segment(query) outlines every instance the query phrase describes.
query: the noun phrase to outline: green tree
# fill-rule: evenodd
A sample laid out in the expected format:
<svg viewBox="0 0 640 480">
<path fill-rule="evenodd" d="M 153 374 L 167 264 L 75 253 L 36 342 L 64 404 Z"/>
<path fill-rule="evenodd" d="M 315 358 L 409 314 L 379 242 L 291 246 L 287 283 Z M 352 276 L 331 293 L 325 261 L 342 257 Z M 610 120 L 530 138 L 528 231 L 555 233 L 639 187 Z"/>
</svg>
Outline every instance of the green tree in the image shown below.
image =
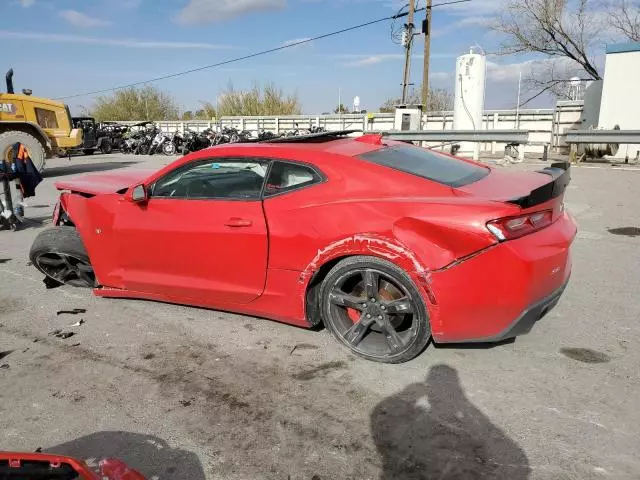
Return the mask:
<svg viewBox="0 0 640 480">
<path fill-rule="evenodd" d="M 341 104 L 337 106 L 334 110 L 334 113 L 338 114 L 339 113 L 349 113 L 349 112 L 347 108 L 344 104 L 341 103 Z"/>
<path fill-rule="evenodd" d="M 181 115 L 181 120 L 185 121 L 189 121 L 194 119 L 194 115 L 192 111 L 190 110 L 183 112 L 182 117 Z"/>
<path fill-rule="evenodd" d="M 218 100 L 218 114 L 221 116 L 250 116 L 273 115 L 292 115 L 301 113 L 301 104 L 297 93 L 285 95 L 282 90 L 271 84 L 261 87 L 256 83 L 251 89 L 244 91 L 235 90 L 231 83 L 227 88 L 220 96 Z"/>
<path fill-rule="evenodd" d="M 217 117 L 215 107 L 209 102 L 201 102 L 202 108 L 196 111 L 195 118 L 199 120 L 206 120 L 210 121 Z"/>
<path fill-rule="evenodd" d="M 92 109 L 92 115 L 99 121 L 172 120 L 179 118 L 177 105 L 169 95 L 152 86 L 148 85 L 142 88 L 132 87 L 115 91 L 111 96 L 104 96 L 98 97 Z"/>
<path fill-rule="evenodd" d="M 448 111 L 453 109 L 454 99 L 452 93 L 444 89 L 430 89 L 428 99 L 427 111 L 432 112 Z M 379 110 L 382 113 L 394 113 L 396 105 L 402 103 L 400 98 L 392 98 L 386 100 Z M 408 96 L 407 104 L 419 105 L 422 103 L 421 94 L 421 87 Z"/>
</svg>

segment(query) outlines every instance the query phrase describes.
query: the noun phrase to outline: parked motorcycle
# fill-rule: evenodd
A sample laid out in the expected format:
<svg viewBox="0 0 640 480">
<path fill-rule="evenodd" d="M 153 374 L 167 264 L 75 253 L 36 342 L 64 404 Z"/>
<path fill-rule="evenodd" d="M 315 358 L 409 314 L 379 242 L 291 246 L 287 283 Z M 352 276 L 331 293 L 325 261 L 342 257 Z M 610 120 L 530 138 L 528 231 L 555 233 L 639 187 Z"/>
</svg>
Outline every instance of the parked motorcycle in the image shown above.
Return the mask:
<svg viewBox="0 0 640 480">
<path fill-rule="evenodd" d="M 158 128 L 149 148 L 148 155 L 151 155 L 159 153 L 164 153 L 164 149 L 165 145 L 173 145 L 171 141 L 171 137 L 163 132 Z"/>
<path fill-rule="evenodd" d="M 272 132 L 261 130 L 258 135 L 258 140 L 261 141 L 271 140 L 272 139 L 279 138 L 283 135 L 279 135 Z"/>
<path fill-rule="evenodd" d="M 221 128 L 220 132 L 214 137 L 213 144 L 216 145 L 227 143 L 239 143 L 247 141 L 252 138 L 251 132 L 247 130 L 239 131 L 233 127 L 225 127 L 227 126 Z"/>
<path fill-rule="evenodd" d="M 181 150 L 184 141 L 183 137 L 179 134 L 177 130 L 169 137 L 168 141 L 164 142 L 162 146 L 162 152 L 166 155 L 174 155 Z"/>
<path fill-rule="evenodd" d="M 159 129 L 156 125 L 151 122 L 149 122 L 146 126 L 145 130 L 139 140 L 137 147 L 134 149 L 133 154 L 138 155 L 144 155 L 148 154 L 155 139 L 158 134 L 161 133 Z"/>
<path fill-rule="evenodd" d="M 210 137 L 204 132 L 195 132 L 188 129 L 185 133 L 180 151 L 184 154 L 201 150 L 209 147 L 212 145 Z"/>
</svg>

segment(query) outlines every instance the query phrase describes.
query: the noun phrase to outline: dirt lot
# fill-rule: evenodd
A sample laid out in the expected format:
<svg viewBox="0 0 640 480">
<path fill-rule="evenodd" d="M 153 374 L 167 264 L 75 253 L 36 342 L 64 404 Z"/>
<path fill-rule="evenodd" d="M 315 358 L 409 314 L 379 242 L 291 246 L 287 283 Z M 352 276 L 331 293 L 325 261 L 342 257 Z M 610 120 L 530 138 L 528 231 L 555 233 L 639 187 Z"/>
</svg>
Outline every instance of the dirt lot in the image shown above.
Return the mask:
<svg viewBox="0 0 640 480">
<path fill-rule="evenodd" d="M 51 160 L 46 180 L 26 211 L 30 219 L 21 232 L 0 232 L 0 449 L 33 451 L 37 448 L 92 459 L 107 456 L 119 456 L 151 478 L 168 479 L 356 479 L 472 478 L 535 479 L 640 479 L 640 237 L 637 230 L 611 230 L 640 226 L 640 170 L 597 166 L 575 168 L 566 202 L 581 226 L 574 249 L 574 275 L 562 302 L 527 336 L 503 345 L 429 347 L 417 360 L 397 367 L 360 361 L 347 354 L 323 331 L 307 331 L 265 320 L 200 309 L 140 301 L 97 299 L 90 292 L 68 288 L 45 290 L 41 275 L 28 264 L 27 252 L 35 235 L 48 224 L 57 196 L 52 182 L 78 173 L 126 167 L 142 159 L 115 155 Z M 167 157 L 142 158 L 146 167 L 168 163 Z M 64 340 L 48 334 L 59 328 L 76 334 Z M 86 313 L 56 315 L 57 310 L 86 309 Z M 85 324 L 70 328 L 82 318 Z"/>
</svg>

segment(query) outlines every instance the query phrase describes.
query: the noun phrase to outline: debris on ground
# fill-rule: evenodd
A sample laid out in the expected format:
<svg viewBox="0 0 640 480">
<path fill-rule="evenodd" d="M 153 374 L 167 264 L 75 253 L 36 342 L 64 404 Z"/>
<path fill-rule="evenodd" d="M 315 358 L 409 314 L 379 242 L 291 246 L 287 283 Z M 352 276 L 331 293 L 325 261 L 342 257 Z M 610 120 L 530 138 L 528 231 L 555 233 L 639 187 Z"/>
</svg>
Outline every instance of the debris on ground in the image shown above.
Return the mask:
<svg viewBox="0 0 640 480">
<path fill-rule="evenodd" d="M 52 289 L 60 287 L 64 284 L 55 280 L 47 276 L 43 279 L 43 283 L 45 284 L 46 289 Z"/>
<path fill-rule="evenodd" d="M 86 309 L 82 308 L 75 308 L 71 310 L 63 310 L 57 311 L 56 315 L 60 315 L 64 314 L 75 315 L 82 313 L 86 313 L 87 311 Z"/>
<path fill-rule="evenodd" d="M 12 259 L 0 259 L 0 264 L 2 264 L 6 263 Z"/>
<path fill-rule="evenodd" d="M 14 352 L 14 350 L 10 350 L 6 351 L 0 352 L 0 360 L 4 358 Z"/>
<path fill-rule="evenodd" d="M 84 319 L 80 319 L 79 321 L 69 326 L 70 327 L 78 327 L 84 324 L 85 322 L 85 320 Z"/>
<path fill-rule="evenodd" d="M 296 344 L 290 351 L 290 355 L 291 355 L 297 350 L 316 350 L 320 348 L 316 345 L 314 345 L 306 343 L 299 343 L 301 344 Z"/>
<path fill-rule="evenodd" d="M 2 364 L 1 366 L 0 364 L 0 369 L 9 369 L 10 367 L 10 365 L 8 364 Z"/>
<path fill-rule="evenodd" d="M 75 335 L 75 332 L 65 331 L 63 331 L 59 329 L 49 332 L 49 336 L 54 336 L 58 338 L 65 339 L 69 338 Z"/>
</svg>

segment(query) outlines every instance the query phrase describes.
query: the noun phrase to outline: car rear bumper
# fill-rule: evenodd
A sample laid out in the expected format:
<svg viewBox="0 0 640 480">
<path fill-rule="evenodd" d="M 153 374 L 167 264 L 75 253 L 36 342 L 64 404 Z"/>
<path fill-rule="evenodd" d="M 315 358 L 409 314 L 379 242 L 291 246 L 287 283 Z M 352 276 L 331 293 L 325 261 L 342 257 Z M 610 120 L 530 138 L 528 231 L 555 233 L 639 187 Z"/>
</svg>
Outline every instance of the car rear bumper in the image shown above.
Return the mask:
<svg viewBox="0 0 640 480">
<path fill-rule="evenodd" d="M 498 342 L 529 333 L 535 324 L 540 320 L 556 306 L 568 284 L 568 280 L 561 288 L 547 297 L 526 309 L 517 319 L 502 332 L 496 335 L 490 337 L 469 339 L 460 341 L 462 343 L 481 343 Z"/>
<path fill-rule="evenodd" d="M 437 304 L 430 305 L 431 325 L 434 340 L 439 343 L 500 341 L 529 332 L 536 322 L 557 304 L 568 283 L 571 272 L 571 261 L 570 248 L 577 231 L 576 224 L 568 213 L 564 213 L 554 224 L 543 230 L 519 239 L 499 244 L 459 264 L 432 274 L 431 288 Z"/>
</svg>

